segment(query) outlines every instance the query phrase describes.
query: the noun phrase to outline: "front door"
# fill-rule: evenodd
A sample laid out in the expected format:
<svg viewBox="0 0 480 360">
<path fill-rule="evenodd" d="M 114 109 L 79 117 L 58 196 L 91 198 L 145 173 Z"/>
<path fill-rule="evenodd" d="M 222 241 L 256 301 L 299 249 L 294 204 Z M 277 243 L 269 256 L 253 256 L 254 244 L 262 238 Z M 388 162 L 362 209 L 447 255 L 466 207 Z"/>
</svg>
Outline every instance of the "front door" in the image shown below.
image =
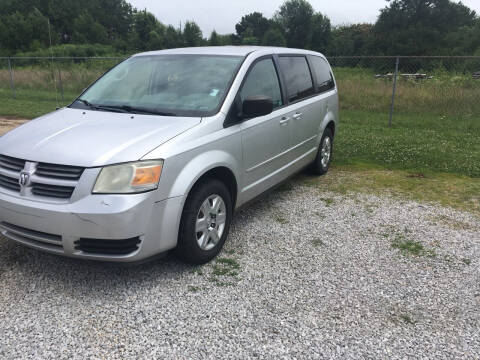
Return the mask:
<svg viewBox="0 0 480 360">
<path fill-rule="evenodd" d="M 242 138 L 244 173 L 243 186 L 244 198 L 251 198 L 268 189 L 275 182 L 274 175 L 284 166 L 288 163 L 287 153 L 291 143 L 291 136 L 293 123 L 290 117 L 285 116 L 278 75 L 272 57 L 260 59 L 255 63 L 248 74 L 239 96 L 242 101 L 249 96 L 264 95 L 272 98 L 274 106 L 273 112 L 268 115 L 246 120 L 242 124 Z"/>
</svg>

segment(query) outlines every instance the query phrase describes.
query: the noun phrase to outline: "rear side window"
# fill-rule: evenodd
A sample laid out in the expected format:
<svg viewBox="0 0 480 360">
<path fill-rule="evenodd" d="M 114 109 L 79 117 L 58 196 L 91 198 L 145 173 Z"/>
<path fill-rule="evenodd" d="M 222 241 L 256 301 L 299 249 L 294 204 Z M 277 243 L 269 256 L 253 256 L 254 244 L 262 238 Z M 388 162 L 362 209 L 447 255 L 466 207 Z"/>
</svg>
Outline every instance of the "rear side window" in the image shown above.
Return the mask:
<svg viewBox="0 0 480 360">
<path fill-rule="evenodd" d="M 241 91 L 240 96 L 242 101 L 251 96 L 260 95 L 264 95 L 272 98 L 274 109 L 283 105 L 279 81 L 277 73 L 272 59 L 265 59 L 257 62 L 253 67 L 249 73 Z"/>
<path fill-rule="evenodd" d="M 316 56 L 311 56 L 310 59 L 317 82 L 317 93 L 322 93 L 330 90 L 334 88 L 335 86 L 332 74 L 331 73 L 330 68 L 327 62 L 323 58 Z"/>
<path fill-rule="evenodd" d="M 314 94 L 315 93 L 312 79 L 306 58 L 302 56 L 281 56 L 279 59 L 280 66 L 285 78 L 289 101 L 294 102 L 302 99 Z"/>
</svg>

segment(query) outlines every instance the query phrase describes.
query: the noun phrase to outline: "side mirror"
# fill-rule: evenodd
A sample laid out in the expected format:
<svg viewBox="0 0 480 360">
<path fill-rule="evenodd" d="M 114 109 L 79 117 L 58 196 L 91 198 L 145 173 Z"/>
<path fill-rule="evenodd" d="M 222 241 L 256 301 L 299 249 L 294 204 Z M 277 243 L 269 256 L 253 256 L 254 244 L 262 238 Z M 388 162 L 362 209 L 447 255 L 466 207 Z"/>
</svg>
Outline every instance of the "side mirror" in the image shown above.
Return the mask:
<svg viewBox="0 0 480 360">
<path fill-rule="evenodd" d="M 255 96 L 251 96 L 246 98 L 243 102 L 242 106 L 242 110 L 243 118 L 253 118 L 267 115 L 273 112 L 273 103 L 272 98 L 262 95 L 257 95 Z"/>
</svg>

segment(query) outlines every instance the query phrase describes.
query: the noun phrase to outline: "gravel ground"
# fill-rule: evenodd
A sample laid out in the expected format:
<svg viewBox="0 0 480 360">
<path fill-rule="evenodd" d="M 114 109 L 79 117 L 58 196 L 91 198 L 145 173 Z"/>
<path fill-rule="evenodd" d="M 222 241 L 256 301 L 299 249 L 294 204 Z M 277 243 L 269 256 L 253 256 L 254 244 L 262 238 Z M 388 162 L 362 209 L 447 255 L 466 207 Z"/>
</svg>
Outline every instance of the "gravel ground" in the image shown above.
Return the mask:
<svg viewBox="0 0 480 360">
<path fill-rule="evenodd" d="M 480 220 L 472 215 L 450 209 L 370 195 L 340 195 L 321 191 L 295 183 L 291 189 L 287 186 L 263 198 L 236 215 L 229 241 L 219 260 L 203 267 L 193 268 L 182 264 L 171 258 L 133 267 L 79 261 L 52 256 L 24 248 L 0 239 L 0 358 L 42 359 L 129 358 L 165 358 L 186 359 L 209 358 L 451 358 L 480 358 L 480 280 L 479 276 Z M 391 244 L 410 244 L 412 251 L 396 248 Z"/>
</svg>

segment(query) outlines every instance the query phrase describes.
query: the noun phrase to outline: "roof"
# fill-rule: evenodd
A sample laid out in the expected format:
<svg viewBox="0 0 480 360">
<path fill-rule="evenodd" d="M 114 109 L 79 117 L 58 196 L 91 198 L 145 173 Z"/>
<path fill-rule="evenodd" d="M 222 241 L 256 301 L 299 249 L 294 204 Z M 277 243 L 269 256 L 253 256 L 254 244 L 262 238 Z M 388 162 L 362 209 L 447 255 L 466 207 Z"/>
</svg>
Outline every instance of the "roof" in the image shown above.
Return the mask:
<svg viewBox="0 0 480 360">
<path fill-rule="evenodd" d="M 220 55 L 241 56 L 245 56 L 253 52 L 262 51 L 267 51 L 271 53 L 292 53 L 319 54 L 314 52 L 306 50 L 286 48 L 276 47 L 252 46 L 212 46 L 208 47 L 200 47 L 180 48 L 146 52 L 137 54 L 133 56 L 158 55 L 188 55 L 192 54 L 197 55 Z"/>
</svg>

